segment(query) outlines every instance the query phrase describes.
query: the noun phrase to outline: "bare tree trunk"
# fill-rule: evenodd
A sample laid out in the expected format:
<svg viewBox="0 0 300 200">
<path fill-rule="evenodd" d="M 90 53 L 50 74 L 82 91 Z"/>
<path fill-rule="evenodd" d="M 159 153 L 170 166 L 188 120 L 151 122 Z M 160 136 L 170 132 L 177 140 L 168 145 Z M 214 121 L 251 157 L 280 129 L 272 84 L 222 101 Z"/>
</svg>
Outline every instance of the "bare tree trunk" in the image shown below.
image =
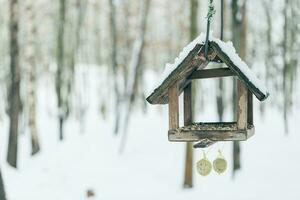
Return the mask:
<svg viewBox="0 0 300 200">
<path fill-rule="evenodd" d="M 247 0 L 242 0 L 244 1 L 240 2 L 238 0 L 234 0 L 231 2 L 232 10 L 232 31 L 233 29 L 232 36 L 233 44 L 239 53 L 241 58 L 244 59 L 246 58 L 246 31 L 247 27 L 246 20 L 246 4 Z M 240 143 L 238 142 L 234 142 L 233 145 L 233 173 L 234 175 L 235 171 L 241 168 L 240 157 Z M 233 114 L 235 119 L 236 117 L 236 97 L 237 99 L 236 91 L 237 85 L 236 80 L 234 80 L 233 87 Z M 242 14 L 241 18 L 237 15 Z"/>
<path fill-rule="evenodd" d="M 191 142 L 187 142 L 189 143 L 186 143 L 185 165 L 184 176 L 184 185 L 183 183 L 184 188 L 192 188 L 193 186 L 193 143 Z M 197 36 L 198 32 L 198 19 L 197 21 L 198 15 L 198 0 L 190 0 L 190 40 L 192 40 Z M 195 108 L 195 102 L 197 87 L 196 89 L 196 84 L 192 84 L 192 95 L 193 93 L 192 100 L 192 107 Z"/>
<path fill-rule="evenodd" d="M 1 168 L 0 170 L 0 200 L 6 200 L 6 197 L 4 184 L 2 176 Z"/>
<path fill-rule="evenodd" d="M 101 22 L 100 24 L 101 18 L 100 19 L 101 8 L 100 1 L 95 1 L 94 9 L 96 20 L 95 19 L 96 23 L 94 30 L 95 38 L 94 49 L 95 47 L 95 55 L 96 63 L 99 65 L 101 65 L 102 61 L 102 55 L 101 57 L 102 52 L 101 47 Z"/>
<path fill-rule="evenodd" d="M 273 61 L 273 54 L 272 35 L 273 30 L 272 21 L 272 2 L 268 0 L 263 0 L 262 3 L 264 10 L 266 18 L 267 24 L 267 28 L 265 34 L 266 36 L 267 48 L 265 61 L 266 71 L 265 77 L 267 85 L 269 85 L 271 74 L 271 69 L 275 67 Z M 265 105 L 266 104 L 262 103 L 260 105 L 260 112 L 263 116 L 265 112 Z"/>
<path fill-rule="evenodd" d="M 58 112 L 59 132 L 59 139 L 63 141 L 63 126 L 64 120 L 63 101 L 62 90 L 63 78 L 64 58 L 64 35 L 65 15 L 65 8 L 66 0 L 59 0 L 59 18 L 58 25 L 57 46 L 57 61 L 56 82 L 56 86 L 57 102 L 59 113 Z"/>
<path fill-rule="evenodd" d="M 81 40 L 81 30 L 83 22 L 85 18 L 85 17 L 87 2 L 79 0 L 76 1 L 77 15 L 77 20 L 75 32 L 75 39 L 72 51 L 72 55 L 71 66 L 72 72 L 74 72 L 75 64 L 76 64 L 76 60 L 78 56 L 78 51 L 80 46 Z"/>
<path fill-rule="evenodd" d="M 295 85 L 295 81 L 297 74 L 298 58 L 297 54 L 299 51 L 299 40 L 298 36 L 299 30 L 299 20 L 300 16 L 298 11 L 300 6 L 299 1 L 285 0 L 284 11 L 284 25 L 282 46 L 283 53 L 282 58 L 283 56 L 283 74 L 282 85 L 284 101 L 283 114 L 284 119 L 285 133 L 288 134 L 289 130 L 289 113 L 293 104 L 293 94 L 294 94 L 293 90 Z"/>
<path fill-rule="evenodd" d="M 141 76 L 142 71 L 142 67 L 141 60 L 142 62 L 143 51 L 145 44 L 145 38 L 147 21 L 150 4 L 150 0 L 143 0 L 142 11 L 141 9 L 140 28 L 140 34 L 139 38 L 135 41 L 131 58 L 129 66 L 129 70 L 128 86 L 126 90 L 127 103 L 126 108 L 127 108 L 124 119 L 124 126 L 122 138 L 119 150 L 121 154 L 125 148 L 126 141 L 127 137 L 127 130 L 130 118 L 130 114 L 137 90 L 139 84 L 139 80 Z"/>
<path fill-rule="evenodd" d="M 79 0 L 76 0 L 77 18 L 75 32 L 75 36 L 74 43 L 72 48 L 70 65 L 71 69 L 71 77 L 72 77 L 68 83 L 69 84 L 68 89 L 69 87 L 69 94 L 71 91 L 71 85 L 73 84 L 73 80 L 76 62 L 76 61 L 78 57 L 78 51 L 80 47 L 81 37 L 81 30 L 83 21 L 84 21 L 87 2 Z"/>
<path fill-rule="evenodd" d="M 224 109 L 225 104 L 224 103 L 224 80 L 221 78 L 218 79 L 217 90 L 217 96 L 216 98 L 217 110 L 219 121 L 223 121 Z M 223 9 L 223 23 L 225 23 L 226 19 L 225 17 L 226 15 L 226 3 L 223 3 L 223 8 L 221 6 L 221 9 Z M 223 37 L 224 30 L 221 30 L 221 37 Z M 224 28 L 224 24 L 223 25 Z"/>
<path fill-rule="evenodd" d="M 271 75 L 270 66 L 273 66 L 273 55 L 272 34 L 273 30 L 272 21 L 272 11 L 270 7 L 272 3 L 272 2 L 268 0 L 263 0 L 262 3 L 266 17 L 267 25 L 266 35 L 267 43 L 267 58 L 265 59 L 266 71 L 266 80 L 268 84 L 269 80 L 269 79 Z M 263 105 L 262 103 L 261 105 Z"/>
<path fill-rule="evenodd" d="M 224 82 L 222 78 L 221 77 L 218 81 L 217 94 L 216 101 L 217 105 L 217 109 L 219 121 L 223 121 L 224 109 L 224 98 L 223 100 L 224 91 L 223 93 L 224 87 Z"/>
<path fill-rule="evenodd" d="M 283 46 L 283 84 L 282 82 L 283 87 L 284 105 L 283 109 L 284 117 L 284 121 L 285 133 L 288 133 L 289 129 L 288 131 L 287 114 L 288 106 L 287 95 L 288 95 L 286 91 L 287 91 L 287 76 L 288 70 L 287 51 L 287 37 L 288 27 L 288 16 L 287 16 L 289 0 L 285 0 L 284 15 L 284 27 Z"/>
<path fill-rule="evenodd" d="M 9 97 L 8 101 L 9 103 L 9 116 L 10 120 L 9 133 L 9 138 L 7 158 L 7 162 L 13 167 L 17 167 L 17 156 L 18 140 L 18 136 L 19 114 L 21 109 L 20 90 L 20 76 L 19 55 L 18 32 L 18 17 L 19 13 L 18 6 L 18 0 L 10 0 L 10 23 L 9 27 L 10 33 L 10 74 Z"/>
<path fill-rule="evenodd" d="M 86 1 L 78 0 L 76 0 L 76 6 L 77 16 L 76 21 L 75 34 L 74 43 L 72 48 L 70 64 L 70 71 L 71 69 L 70 77 L 68 80 L 68 95 L 70 95 L 72 91 L 72 85 L 74 84 L 75 68 L 79 56 L 78 54 L 81 44 L 81 32 L 83 23 L 85 18 L 87 3 Z M 83 106 L 82 103 L 81 97 L 79 97 L 79 113 L 78 117 L 79 117 L 80 128 L 80 132 L 83 133 L 84 131 L 84 126 L 86 111 L 86 106 Z M 98 44 L 97 45 L 99 48 Z"/>
<path fill-rule="evenodd" d="M 122 24 L 123 38 L 124 38 L 122 54 L 122 63 L 121 68 L 122 66 L 122 71 L 124 79 L 124 84 L 126 89 L 128 86 L 128 81 L 129 75 L 128 77 L 129 70 L 129 66 L 126 64 L 130 62 L 131 57 L 130 57 L 132 52 L 131 52 L 126 49 L 130 49 L 132 45 L 130 31 L 126 31 L 130 25 L 130 18 L 131 12 L 130 7 L 132 7 L 130 0 L 123 0 L 122 2 L 123 6 L 124 20 L 123 18 Z"/>
<path fill-rule="evenodd" d="M 35 72 L 36 73 L 35 50 L 34 41 L 36 37 L 36 28 L 34 24 L 35 18 L 35 14 L 34 10 L 33 3 L 32 1 L 27 1 L 27 5 L 26 9 L 28 17 L 27 25 L 28 29 L 27 43 L 25 47 L 25 55 L 27 74 L 26 72 L 27 78 L 27 99 L 28 123 L 30 131 L 31 137 L 31 143 L 32 149 L 31 151 L 32 155 L 36 154 L 40 149 L 37 127 L 36 122 L 36 80 Z"/>
<path fill-rule="evenodd" d="M 296 71 L 295 69 L 297 65 L 297 58 L 295 54 L 297 48 L 294 47 L 297 42 L 296 36 L 298 31 L 297 29 L 298 25 L 297 21 L 297 1 L 285 0 L 284 15 L 284 27 L 283 34 L 284 32 L 283 45 L 283 81 L 282 86 L 283 84 L 284 108 L 283 110 L 284 116 L 285 133 L 288 134 L 289 130 L 288 121 L 288 115 L 293 102 L 292 100 L 293 88 Z"/>
<path fill-rule="evenodd" d="M 115 122 L 114 133 L 117 134 L 118 134 L 119 130 L 120 118 L 120 93 L 118 85 L 118 72 L 117 53 L 117 34 L 116 15 L 116 11 L 115 0 L 109 0 L 110 10 L 110 26 L 111 32 L 112 46 L 112 50 L 111 55 L 112 59 L 111 61 L 113 73 L 113 79 L 115 98 Z"/>
</svg>

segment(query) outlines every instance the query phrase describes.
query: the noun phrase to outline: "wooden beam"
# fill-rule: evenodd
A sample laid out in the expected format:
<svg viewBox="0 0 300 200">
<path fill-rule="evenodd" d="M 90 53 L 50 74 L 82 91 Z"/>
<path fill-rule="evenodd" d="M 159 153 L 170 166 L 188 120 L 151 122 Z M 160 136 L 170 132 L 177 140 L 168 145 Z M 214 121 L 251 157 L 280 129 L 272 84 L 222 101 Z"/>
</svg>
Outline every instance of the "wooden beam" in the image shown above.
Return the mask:
<svg viewBox="0 0 300 200">
<path fill-rule="evenodd" d="M 192 115 L 193 117 L 192 110 L 192 83 L 190 83 L 185 87 L 184 92 L 184 103 L 183 101 L 184 105 L 184 125 L 186 126 L 191 124 L 192 122 Z"/>
<path fill-rule="evenodd" d="M 189 77 L 189 79 L 197 79 L 212 78 L 223 77 L 234 76 L 236 75 L 233 71 L 228 68 L 216 68 L 218 69 L 213 69 L 197 70 L 192 73 Z"/>
<path fill-rule="evenodd" d="M 197 44 L 194 48 L 182 62 L 174 71 L 172 71 L 170 75 L 164 80 L 162 84 L 153 91 L 150 96 L 148 96 L 146 100 L 150 103 L 153 104 L 164 104 L 168 103 L 168 88 L 172 85 L 178 82 L 179 92 L 178 96 L 189 83 L 190 81 L 192 81 L 187 78 L 192 74 L 192 72 L 198 69 L 202 69 L 206 67 L 209 62 L 205 59 L 204 52 L 203 48 L 204 49 L 202 44 Z M 210 60 L 215 58 L 214 57 L 216 56 L 215 52 L 211 49 L 209 49 L 208 56 Z"/>
<path fill-rule="evenodd" d="M 248 124 L 253 125 L 254 121 L 253 123 L 253 95 L 249 89 L 248 92 L 248 103 L 247 107 L 248 111 L 247 114 Z"/>
<path fill-rule="evenodd" d="M 184 131 L 177 132 L 175 128 L 174 130 L 169 130 L 168 135 L 168 137 L 169 141 L 174 142 L 196 142 L 203 139 L 209 139 L 213 141 L 243 141 L 247 139 L 246 132 L 246 130 L 242 131 L 236 131 L 238 130 L 232 131 L 213 131 L 215 132 L 209 131 L 202 131 L 198 130 Z"/>
<path fill-rule="evenodd" d="M 269 95 L 269 93 L 264 93 L 264 91 L 260 91 L 260 89 L 256 87 L 256 85 L 250 80 L 249 79 L 241 69 L 232 62 L 234 61 L 230 60 L 230 59 L 226 53 L 224 53 L 220 47 L 216 42 L 212 41 L 209 43 L 210 45 L 216 53 L 217 54 L 216 56 L 220 58 L 230 69 L 234 71 L 239 78 L 239 79 L 243 81 L 244 83 L 257 98 L 261 101 L 265 100 Z"/>
<path fill-rule="evenodd" d="M 251 137 L 254 133 L 254 125 L 248 125 L 247 129 L 243 129 L 239 130 L 236 122 L 226 122 L 210 123 L 206 123 L 200 122 L 202 123 L 194 123 L 191 125 L 186 126 L 171 130 L 168 131 L 168 137 L 169 141 L 174 142 L 196 142 L 202 140 L 207 139 L 211 141 L 242 141 L 246 140 Z"/>
<path fill-rule="evenodd" d="M 184 181 L 184 186 L 187 187 L 187 186 L 192 187 L 193 173 L 193 143 L 186 143 L 186 151 L 185 162 Z M 193 117 L 192 110 L 192 83 L 190 82 L 184 89 L 184 99 L 183 103 L 184 109 L 184 126 L 187 126 L 192 124 Z"/>
<path fill-rule="evenodd" d="M 178 87 L 177 83 L 170 87 L 168 91 L 169 101 L 169 130 L 176 129 L 179 127 L 179 112 L 178 95 Z"/>
<path fill-rule="evenodd" d="M 188 55 L 178 66 L 163 82 L 160 86 L 155 89 L 151 95 L 147 97 L 147 101 L 152 104 L 164 104 L 168 103 L 168 88 L 172 86 L 173 84 L 178 83 L 181 79 L 185 79 L 188 76 L 200 65 L 206 63 L 205 67 L 208 63 L 207 61 L 201 60 L 199 56 L 197 56 L 203 45 L 198 44 L 200 45 L 197 45 L 192 49 Z"/>
<path fill-rule="evenodd" d="M 170 142 L 196 142 L 204 139 L 208 139 L 212 141 L 244 141 L 251 137 L 254 133 L 254 128 L 252 125 L 252 127 L 246 130 L 239 130 L 221 131 L 217 130 L 215 131 L 195 130 L 185 130 L 179 129 L 169 130 L 168 133 L 168 138 Z"/>
<path fill-rule="evenodd" d="M 237 128 L 240 130 L 246 130 L 247 128 L 247 117 L 248 117 L 247 112 L 248 110 L 247 111 L 248 102 L 247 104 L 248 96 L 248 90 L 244 84 L 244 83 L 239 80 L 237 80 Z"/>
</svg>

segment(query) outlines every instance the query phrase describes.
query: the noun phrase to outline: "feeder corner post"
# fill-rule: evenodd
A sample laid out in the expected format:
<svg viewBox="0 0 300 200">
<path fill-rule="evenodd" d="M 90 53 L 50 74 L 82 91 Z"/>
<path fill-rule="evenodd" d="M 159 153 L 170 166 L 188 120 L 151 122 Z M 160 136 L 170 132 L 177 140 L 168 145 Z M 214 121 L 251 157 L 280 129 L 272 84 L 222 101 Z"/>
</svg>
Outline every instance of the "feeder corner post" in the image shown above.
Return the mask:
<svg viewBox="0 0 300 200">
<path fill-rule="evenodd" d="M 244 84 L 239 80 L 237 80 L 237 129 L 240 130 L 245 130 L 247 129 L 248 119 L 248 98 L 248 90 Z"/>
<path fill-rule="evenodd" d="M 191 142 L 187 142 L 186 145 L 185 165 L 184 176 L 184 185 L 183 183 L 184 188 L 192 188 L 193 186 L 193 143 Z M 193 119 L 192 104 L 192 82 L 190 82 L 184 89 L 184 100 L 183 104 L 184 110 L 184 126 L 188 126 L 192 124 Z"/>
<path fill-rule="evenodd" d="M 253 117 L 253 95 L 249 89 L 248 88 L 248 92 L 247 105 L 248 103 L 247 108 L 247 118 L 248 124 L 253 126 L 254 122 Z"/>
<path fill-rule="evenodd" d="M 168 97 L 169 103 L 168 101 L 169 109 L 169 130 L 171 130 L 179 128 L 179 101 L 178 96 L 179 92 L 178 89 L 178 85 L 179 84 L 175 83 L 168 89 Z"/>
<path fill-rule="evenodd" d="M 184 126 L 186 126 L 191 125 L 191 124 L 193 120 L 192 102 L 192 83 L 190 82 L 184 89 L 184 100 L 183 105 L 184 103 Z"/>
</svg>

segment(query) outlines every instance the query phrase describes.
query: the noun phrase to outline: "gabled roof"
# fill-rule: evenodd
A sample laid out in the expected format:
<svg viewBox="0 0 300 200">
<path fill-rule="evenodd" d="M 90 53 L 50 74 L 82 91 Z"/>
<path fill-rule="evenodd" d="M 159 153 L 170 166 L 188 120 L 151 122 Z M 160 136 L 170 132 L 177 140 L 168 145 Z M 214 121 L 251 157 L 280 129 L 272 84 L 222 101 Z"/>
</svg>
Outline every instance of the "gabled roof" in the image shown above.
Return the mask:
<svg viewBox="0 0 300 200">
<path fill-rule="evenodd" d="M 173 86 L 177 81 L 178 85 L 179 91 L 181 93 L 187 84 L 191 81 L 188 77 L 196 70 L 202 69 L 206 67 L 209 62 L 205 59 L 203 52 L 204 52 L 204 48 L 205 34 L 201 33 L 198 37 L 185 47 L 173 64 L 166 64 L 165 70 L 160 81 L 157 85 L 151 92 L 151 94 L 147 97 L 147 101 L 152 104 L 164 104 L 168 103 L 168 91 L 169 87 Z M 238 77 L 257 98 L 261 101 L 265 100 L 269 94 L 266 88 L 250 69 L 244 61 L 237 55 L 235 50 L 231 42 L 224 42 L 211 36 L 210 35 L 209 50 L 209 60 L 214 59 L 216 56 L 228 66 Z"/>
</svg>

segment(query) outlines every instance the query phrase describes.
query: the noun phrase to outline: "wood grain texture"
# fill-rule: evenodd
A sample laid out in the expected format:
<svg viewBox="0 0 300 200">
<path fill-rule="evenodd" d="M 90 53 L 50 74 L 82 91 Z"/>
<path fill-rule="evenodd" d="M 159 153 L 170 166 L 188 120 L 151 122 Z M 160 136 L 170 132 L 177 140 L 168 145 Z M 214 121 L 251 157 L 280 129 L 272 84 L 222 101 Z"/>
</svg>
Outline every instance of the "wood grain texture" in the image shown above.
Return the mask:
<svg viewBox="0 0 300 200">
<path fill-rule="evenodd" d="M 178 95 L 178 88 L 177 84 L 175 84 L 169 88 L 168 92 L 169 98 L 170 96 L 169 105 L 169 128 L 170 130 L 175 129 L 179 127 L 179 112 Z"/>
<path fill-rule="evenodd" d="M 248 92 L 248 100 L 247 104 L 248 102 L 247 110 L 248 110 L 247 114 L 248 124 L 252 125 L 254 124 L 253 117 L 253 95 L 249 89 Z"/>
<path fill-rule="evenodd" d="M 217 55 L 232 71 L 234 71 L 239 78 L 258 99 L 261 101 L 265 100 L 268 96 L 270 94 L 264 94 L 264 92 L 260 91 L 249 79 L 231 60 L 230 59 L 222 50 L 217 43 L 216 43 L 212 41 L 209 43 L 211 48 L 215 51 Z"/>
<path fill-rule="evenodd" d="M 209 69 L 197 70 L 192 73 L 189 77 L 189 79 L 198 79 L 213 78 L 226 77 L 230 76 L 234 76 L 236 75 L 231 69 L 227 68 L 219 68 L 215 69 Z"/>
<path fill-rule="evenodd" d="M 203 45 L 197 44 L 194 48 L 176 69 L 164 80 L 162 84 L 155 89 L 151 94 L 151 95 L 147 97 L 147 101 L 152 104 L 164 104 L 168 103 L 168 91 L 167 93 L 168 88 L 176 82 L 178 82 L 179 88 L 179 95 L 190 81 L 189 76 L 197 69 L 202 69 L 206 67 L 209 62 L 205 58 L 202 54 L 203 54 Z M 210 45 L 209 52 L 209 60 L 213 60 L 216 58 L 221 59 L 239 78 L 249 89 L 257 98 L 261 101 L 265 100 L 269 94 L 266 94 L 258 89 L 249 79 L 230 59 L 221 49 L 216 42 L 211 41 L 209 44 Z"/>
<path fill-rule="evenodd" d="M 184 123 L 185 127 L 186 125 L 190 125 L 191 124 L 193 119 L 192 118 L 193 115 L 192 110 L 192 83 L 190 83 L 185 87 L 184 92 L 184 103 L 183 101 L 184 107 Z"/>
<path fill-rule="evenodd" d="M 247 104 L 248 96 L 248 90 L 244 84 L 239 80 L 237 80 L 237 128 L 243 130 L 247 129 L 247 108 L 248 102 Z"/>
<path fill-rule="evenodd" d="M 179 95 L 180 95 L 184 88 L 189 84 L 191 80 L 188 79 L 188 76 L 192 74 L 192 72 L 198 69 L 202 69 L 206 67 L 209 62 L 205 59 L 203 52 L 203 45 L 197 44 L 194 48 L 177 68 L 164 80 L 162 84 L 155 89 L 150 96 L 148 96 L 146 100 L 150 103 L 153 104 L 164 104 L 168 103 L 169 99 L 168 94 L 168 88 L 175 83 L 178 83 L 178 87 Z M 210 58 L 208 59 L 213 59 L 216 55 L 212 49 L 210 49 L 208 57 Z"/>
<path fill-rule="evenodd" d="M 186 151 L 185 160 L 184 183 L 184 187 L 188 187 L 192 186 L 193 174 L 193 143 L 188 142 L 187 144 L 186 142 Z M 186 126 L 191 124 L 193 119 L 192 106 L 192 83 L 189 83 L 184 89 L 184 99 L 183 103 L 184 111 L 184 125 Z"/>
<path fill-rule="evenodd" d="M 238 130 L 237 128 L 237 124 L 233 122 L 231 123 L 220 123 L 199 123 L 202 124 L 197 127 L 198 126 L 192 125 L 195 127 L 189 126 L 185 126 L 177 129 L 171 130 L 169 130 L 168 135 L 169 141 L 176 142 L 196 142 L 204 139 L 208 139 L 212 141 L 244 141 L 251 137 L 254 133 L 254 126 L 248 126 L 248 128 L 244 130 Z M 219 124 L 224 127 L 217 128 L 216 129 L 216 124 Z"/>
</svg>

